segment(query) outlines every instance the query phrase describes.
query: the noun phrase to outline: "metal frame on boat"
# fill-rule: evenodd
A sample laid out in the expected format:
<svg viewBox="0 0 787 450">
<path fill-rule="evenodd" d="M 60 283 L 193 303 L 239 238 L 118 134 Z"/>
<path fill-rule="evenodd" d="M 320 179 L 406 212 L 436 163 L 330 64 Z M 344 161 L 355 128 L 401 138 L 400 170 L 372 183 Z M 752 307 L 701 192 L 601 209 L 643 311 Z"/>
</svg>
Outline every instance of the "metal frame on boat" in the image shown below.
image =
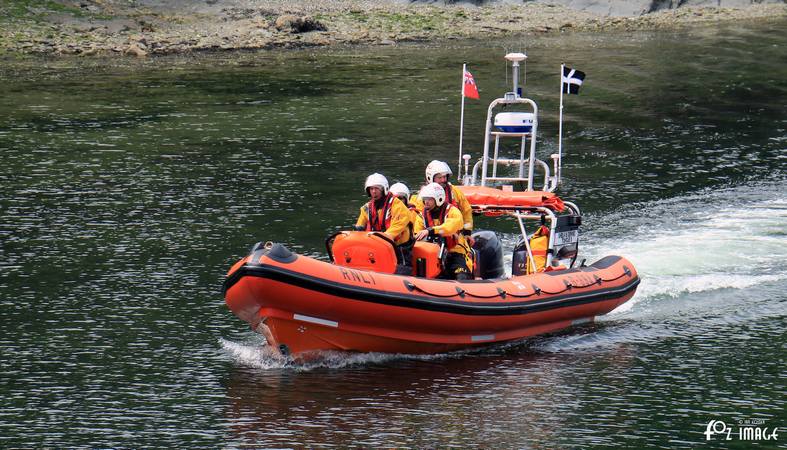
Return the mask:
<svg viewBox="0 0 787 450">
<path fill-rule="evenodd" d="M 464 176 L 460 177 L 464 186 L 493 186 L 502 184 L 503 191 L 512 191 L 515 184 L 527 185 L 524 191 L 536 192 L 534 186 L 536 165 L 543 170 L 544 178 L 541 192 L 554 192 L 560 183 L 560 169 L 562 165 L 562 152 L 550 155 L 554 170 L 554 175 L 550 174 L 549 164 L 536 157 L 536 146 L 538 130 L 538 107 L 535 101 L 520 95 L 519 81 L 520 63 L 526 60 L 527 56 L 521 53 L 509 53 L 504 58 L 511 62 L 513 89 L 491 102 L 487 110 L 483 155 L 474 163 L 471 174 L 468 175 L 471 156 L 463 151 L 460 144 L 459 160 L 464 162 Z M 559 235 L 557 214 L 550 208 L 536 206 L 525 208 L 513 206 L 473 204 L 474 210 L 481 213 L 492 211 L 500 212 L 517 220 L 523 243 L 527 251 L 529 264 L 536 270 L 524 220 L 548 221 L 550 230 L 546 266 L 551 266 L 558 252 L 557 245 L 574 244 L 578 245 L 578 232 L 565 232 Z M 501 140 L 505 138 L 516 138 L 520 140 L 518 158 L 505 158 L 500 156 Z M 528 111 L 509 111 L 495 115 L 496 107 L 523 105 L 531 107 Z M 517 176 L 498 176 L 499 165 L 517 167 Z M 576 204 L 563 200 L 569 214 L 581 217 L 581 211 Z M 569 267 L 573 267 L 576 260 L 576 252 L 573 252 Z M 492 139 L 494 139 L 494 150 L 490 157 Z M 529 152 L 526 156 L 525 150 L 529 142 Z M 491 176 L 487 173 L 491 164 Z M 481 167 L 480 179 L 477 173 Z M 562 132 L 562 113 L 560 127 Z"/>
</svg>

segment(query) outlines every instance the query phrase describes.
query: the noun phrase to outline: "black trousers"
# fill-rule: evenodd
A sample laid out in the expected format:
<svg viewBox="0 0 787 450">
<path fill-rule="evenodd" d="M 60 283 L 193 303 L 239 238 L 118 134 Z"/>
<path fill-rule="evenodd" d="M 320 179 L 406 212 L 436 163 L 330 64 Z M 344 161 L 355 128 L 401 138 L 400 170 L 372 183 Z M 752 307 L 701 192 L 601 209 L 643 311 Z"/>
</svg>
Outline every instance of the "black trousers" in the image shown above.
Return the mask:
<svg viewBox="0 0 787 450">
<path fill-rule="evenodd" d="M 466 264 L 465 254 L 449 252 L 446 258 L 445 267 L 443 273 L 443 278 L 449 279 L 464 280 L 472 279 L 472 275 Z"/>
</svg>

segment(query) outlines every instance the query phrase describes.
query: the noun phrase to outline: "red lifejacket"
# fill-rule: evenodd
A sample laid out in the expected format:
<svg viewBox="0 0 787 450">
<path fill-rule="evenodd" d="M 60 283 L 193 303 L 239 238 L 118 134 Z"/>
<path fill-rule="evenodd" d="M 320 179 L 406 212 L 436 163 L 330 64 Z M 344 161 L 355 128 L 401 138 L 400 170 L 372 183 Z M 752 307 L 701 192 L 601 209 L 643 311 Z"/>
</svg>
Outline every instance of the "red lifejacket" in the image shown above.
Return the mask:
<svg viewBox="0 0 787 450">
<path fill-rule="evenodd" d="M 366 210 L 368 219 L 366 227 L 366 231 L 373 231 L 384 232 L 391 226 L 391 208 L 395 197 L 389 192 L 384 199 L 382 214 L 378 214 L 378 210 L 375 206 L 375 201 L 372 199 L 366 206 Z"/>
<path fill-rule="evenodd" d="M 440 224 L 444 224 L 449 209 L 453 207 L 451 204 L 445 203 L 440 207 L 439 216 Z M 426 211 L 423 215 L 425 228 L 432 228 L 436 225 L 432 215 L 432 211 Z M 457 245 L 457 241 L 452 234 L 451 236 L 442 236 L 446 242 L 446 248 L 449 250 Z"/>
</svg>

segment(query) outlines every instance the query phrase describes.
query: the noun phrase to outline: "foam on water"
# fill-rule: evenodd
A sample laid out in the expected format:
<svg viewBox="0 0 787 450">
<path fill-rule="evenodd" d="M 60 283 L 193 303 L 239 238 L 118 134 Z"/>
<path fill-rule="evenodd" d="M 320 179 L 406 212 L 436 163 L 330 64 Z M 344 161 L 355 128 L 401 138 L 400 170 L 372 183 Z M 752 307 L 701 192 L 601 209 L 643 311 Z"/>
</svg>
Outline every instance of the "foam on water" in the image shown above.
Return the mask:
<svg viewBox="0 0 787 450">
<path fill-rule="evenodd" d="M 530 346 L 535 350 L 549 353 L 560 352 L 602 351 L 622 345 L 647 344 L 667 339 L 676 338 L 686 342 L 695 342 L 729 334 L 731 328 L 736 327 L 739 339 L 747 333 L 739 328 L 756 328 L 769 320 L 784 317 L 787 310 L 782 287 L 771 287 L 761 290 L 769 296 L 765 301 L 753 302 L 746 298 L 742 298 L 736 290 L 721 290 L 717 292 L 703 292 L 695 296 L 687 296 L 683 303 L 668 300 L 638 303 L 626 313 L 608 315 L 597 319 L 597 323 L 584 329 L 575 329 L 568 335 L 541 337 Z"/>
<path fill-rule="evenodd" d="M 599 323 L 593 332 L 547 338 L 534 345 L 536 349 L 549 352 L 564 351 L 584 351 L 635 342 L 647 342 L 679 336 L 683 338 L 702 335 L 726 327 L 784 316 L 786 311 L 787 249 L 787 200 L 784 180 L 764 184 L 740 186 L 695 194 L 628 208 L 605 217 L 589 218 L 586 222 L 602 223 L 582 236 L 583 254 L 590 262 L 609 254 L 625 256 L 637 269 L 642 281 L 634 298 L 608 315 L 597 318 Z"/>
<path fill-rule="evenodd" d="M 261 369 L 272 369 L 283 368 L 287 364 L 287 360 L 276 355 L 260 336 L 254 334 L 255 342 L 250 341 L 242 342 L 235 342 L 221 338 L 219 339 L 219 343 L 223 351 L 233 360 L 245 366 Z"/>
<path fill-rule="evenodd" d="M 479 352 L 479 349 L 464 350 L 434 355 L 399 354 L 387 353 L 350 353 L 335 351 L 320 351 L 311 353 L 302 359 L 294 359 L 290 357 L 283 357 L 275 353 L 260 336 L 255 335 L 247 341 L 237 342 L 220 338 L 219 343 L 223 352 L 238 364 L 253 368 L 266 370 L 273 369 L 284 369 L 298 371 L 309 371 L 322 368 L 335 369 L 358 366 L 365 366 L 403 360 L 421 360 L 426 361 L 459 358 L 467 354 Z"/>
<path fill-rule="evenodd" d="M 583 236 L 584 252 L 590 262 L 607 254 L 623 255 L 631 261 L 639 272 L 642 282 L 634 299 L 615 311 L 619 313 L 631 309 L 636 303 L 658 299 L 680 298 L 686 295 L 723 289 L 747 289 L 758 286 L 783 282 L 787 277 L 787 268 L 783 263 L 787 258 L 787 200 L 784 181 L 757 186 L 747 185 L 674 198 L 617 212 L 601 221 L 607 225 Z M 625 213 L 636 217 L 625 220 L 621 218 Z M 609 228 L 619 233 L 610 233 Z"/>
</svg>

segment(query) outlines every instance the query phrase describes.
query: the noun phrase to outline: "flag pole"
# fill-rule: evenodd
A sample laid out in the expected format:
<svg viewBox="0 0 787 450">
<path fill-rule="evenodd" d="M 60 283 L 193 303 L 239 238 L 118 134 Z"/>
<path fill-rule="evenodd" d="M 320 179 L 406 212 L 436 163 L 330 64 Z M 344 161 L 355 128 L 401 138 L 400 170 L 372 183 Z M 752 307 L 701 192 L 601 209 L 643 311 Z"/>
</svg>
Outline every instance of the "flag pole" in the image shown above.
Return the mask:
<svg viewBox="0 0 787 450">
<path fill-rule="evenodd" d="M 560 77 L 560 96 L 559 119 L 559 129 L 558 152 L 558 164 L 556 176 L 556 186 L 560 183 L 562 168 L 562 132 L 563 110 L 563 87 L 564 79 L 563 81 L 565 64 L 561 62 Z"/>
<path fill-rule="evenodd" d="M 463 149 L 463 126 L 464 116 L 465 94 L 465 85 L 466 64 L 467 63 L 463 64 L 461 84 L 461 91 L 462 95 L 461 106 L 460 127 L 459 148 L 459 153 L 457 173 L 457 179 L 459 179 L 461 175 L 461 169 Z"/>
</svg>

